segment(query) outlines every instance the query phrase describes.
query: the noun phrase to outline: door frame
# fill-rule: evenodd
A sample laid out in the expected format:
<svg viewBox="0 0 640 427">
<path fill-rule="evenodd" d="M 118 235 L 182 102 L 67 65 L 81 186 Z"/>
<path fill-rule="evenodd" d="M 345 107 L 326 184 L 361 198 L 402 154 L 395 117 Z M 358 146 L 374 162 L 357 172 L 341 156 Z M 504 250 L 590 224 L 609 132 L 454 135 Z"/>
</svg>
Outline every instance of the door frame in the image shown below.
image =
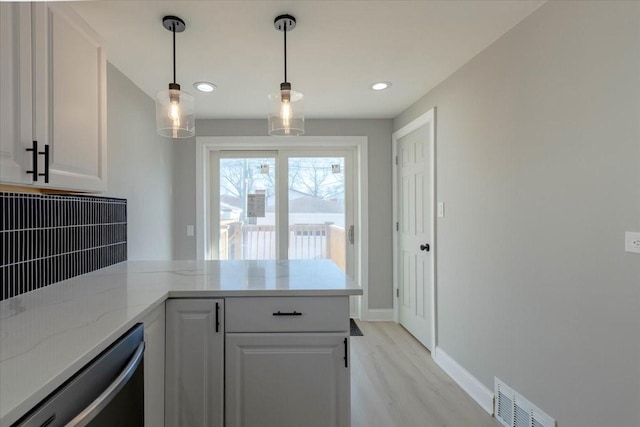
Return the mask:
<svg viewBox="0 0 640 427">
<path fill-rule="evenodd" d="M 437 199 L 436 194 L 436 130 L 436 106 L 396 131 L 392 135 L 392 185 L 393 235 L 393 313 L 395 322 L 399 324 L 399 300 L 397 292 L 400 284 L 399 277 L 398 247 L 399 243 L 399 233 L 396 228 L 399 218 L 398 166 L 397 162 L 398 150 L 398 140 L 416 130 L 426 125 L 430 125 L 429 133 L 431 141 L 430 156 L 431 200 L 431 216 L 430 229 L 432 238 L 430 262 L 431 266 L 431 278 L 433 285 L 431 314 L 432 312 L 431 350 L 434 354 L 437 343 L 437 283 L 436 264 L 438 248 L 436 230 Z"/>
<path fill-rule="evenodd" d="M 368 264 L 369 257 L 368 244 L 369 240 L 368 213 L 368 136 L 309 136 L 280 138 L 268 136 L 219 137 L 209 136 L 196 137 L 196 252 L 198 260 L 212 259 L 213 247 L 211 228 L 211 212 L 214 201 L 210 196 L 212 188 L 219 188 L 218 180 L 211 173 L 211 158 L 217 158 L 216 153 L 222 150 L 238 151 L 247 150 L 264 151 L 305 149 L 351 149 L 354 153 L 354 165 L 356 169 L 354 176 L 355 201 L 354 206 L 354 224 L 356 228 L 355 239 L 356 247 L 354 259 L 354 281 L 363 289 L 363 294 L 359 299 L 357 317 L 364 321 L 369 318 L 368 291 Z"/>
</svg>

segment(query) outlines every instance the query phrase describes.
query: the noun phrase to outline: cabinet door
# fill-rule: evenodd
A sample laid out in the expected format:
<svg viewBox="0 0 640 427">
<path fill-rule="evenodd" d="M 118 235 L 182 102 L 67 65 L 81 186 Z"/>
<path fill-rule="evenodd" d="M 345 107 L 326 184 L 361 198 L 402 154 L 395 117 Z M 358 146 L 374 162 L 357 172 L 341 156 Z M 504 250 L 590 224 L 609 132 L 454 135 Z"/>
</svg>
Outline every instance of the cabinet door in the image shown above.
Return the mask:
<svg viewBox="0 0 640 427">
<path fill-rule="evenodd" d="M 169 299 L 166 303 L 166 416 L 165 421 L 168 426 L 176 427 L 223 426 L 224 331 L 223 326 L 224 311 L 222 299 Z"/>
<path fill-rule="evenodd" d="M 145 352 L 144 361 L 144 373 L 145 383 L 144 406 L 145 426 L 152 427 L 160 427 L 164 426 L 164 407 L 165 349 L 165 304 L 162 304 L 143 319 L 144 329 Z"/>
<path fill-rule="evenodd" d="M 320 333 L 314 334 L 286 333 L 231 333 L 226 335 L 225 386 L 226 407 L 225 414 L 227 427 L 258 427 L 267 426 L 290 427 L 348 427 L 350 423 L 350 377 L 348 363 L 349 339 L 346 333 Z"/>
<path fill-rule="evenodd" d="M 2 2 L 0 6 L 0 161 L 0 181 L 7 183 L 20 184 L 31 183 L 32 179 L 26 172 L 27 168 L 31 168 L 31 155 L 27 156 L 25 149 L 31 146 L 32 128 L 31 105 L 31 82 L 32 78 L 31 57 L 31 8 L 28 3 Z"/>
<path fill-rule="evenodd" d="M 106 56 L 103 43 L 97 34 L 76 14 L 66 4 L 34 3 L 32 7 L 33 20 L 34 120 L 35 138 L 39 143 L 48 144 L 50 152 L 49 184 L 44 186 L 85 191 L 102 191 L 106 189 Z"/>
</svg>

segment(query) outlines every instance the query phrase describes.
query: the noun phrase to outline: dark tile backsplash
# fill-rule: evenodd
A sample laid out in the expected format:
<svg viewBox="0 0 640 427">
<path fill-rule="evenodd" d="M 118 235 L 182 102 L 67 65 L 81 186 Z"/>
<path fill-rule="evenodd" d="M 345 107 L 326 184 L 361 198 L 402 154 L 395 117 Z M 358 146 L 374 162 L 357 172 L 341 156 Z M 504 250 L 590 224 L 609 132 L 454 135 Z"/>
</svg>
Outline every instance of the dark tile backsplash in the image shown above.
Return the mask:
<svg viewBox="0 0 640 427">
<path fill-rule="evenodd" d="M 126 200 L 100 197 L 6 193 L 0 192 L 0 248 L 2 252 L 0 265 L 2 286 L 0 290 L 0 301 L 5 299 L 126 260 L 127 256 L 127 243 Z"/>
</svg>

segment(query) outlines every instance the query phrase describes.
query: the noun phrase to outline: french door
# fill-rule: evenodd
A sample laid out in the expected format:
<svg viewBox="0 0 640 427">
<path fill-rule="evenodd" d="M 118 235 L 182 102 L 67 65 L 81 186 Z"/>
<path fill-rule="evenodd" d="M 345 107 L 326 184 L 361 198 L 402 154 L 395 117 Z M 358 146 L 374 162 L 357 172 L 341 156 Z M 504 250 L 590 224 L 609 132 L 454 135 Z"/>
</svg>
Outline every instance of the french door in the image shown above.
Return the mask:
<svg viewBox="0 0 640 427">
<path fill-rule="evenodd" d="M 354 185 L 354 156 L 352 150 L 328 149 L 297 149 L 293 150 L 258 151 L 215 151 L 212 172 L 218 193 L 211 195 L 212 205 L 212 223 L 220 225 L 212 233 L 214 252 L 218 259 L 255 260 L 264 259 L 329 259 L 345 272 L 353 277 L 356 229 L 354 219 L 355 190 Z"/>
</svg>

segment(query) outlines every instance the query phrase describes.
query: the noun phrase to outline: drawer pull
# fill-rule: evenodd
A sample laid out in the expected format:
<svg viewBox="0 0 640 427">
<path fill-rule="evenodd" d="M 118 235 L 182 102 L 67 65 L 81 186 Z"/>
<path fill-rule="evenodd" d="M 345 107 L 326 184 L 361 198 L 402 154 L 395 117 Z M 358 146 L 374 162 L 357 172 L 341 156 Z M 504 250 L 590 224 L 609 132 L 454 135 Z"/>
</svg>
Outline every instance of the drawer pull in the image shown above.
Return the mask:
<svg viewBox="0 0 640 427">
<path fill-rule="evenodd" d="M 290 312 L 283 312 L 279 311 L 275 313 L 273 313 L 273 316 L 300 316 L 303 314 L 296 311 Z"/>
</svg>

